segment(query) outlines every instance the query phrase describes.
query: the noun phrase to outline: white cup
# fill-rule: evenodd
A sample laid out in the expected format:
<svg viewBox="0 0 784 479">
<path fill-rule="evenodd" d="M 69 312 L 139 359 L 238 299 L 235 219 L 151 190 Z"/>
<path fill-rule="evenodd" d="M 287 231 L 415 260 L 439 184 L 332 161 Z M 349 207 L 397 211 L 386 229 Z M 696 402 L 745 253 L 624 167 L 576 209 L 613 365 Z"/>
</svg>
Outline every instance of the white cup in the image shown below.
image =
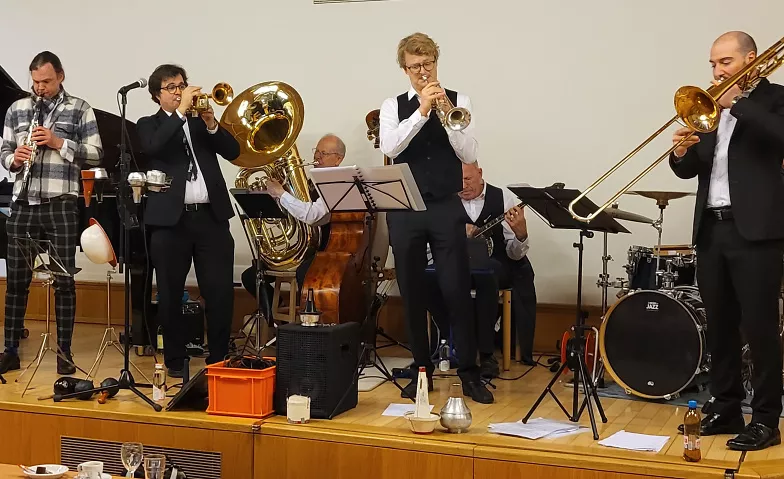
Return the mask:
<svg viewBox="0 0 784 479">
<path fill-rule="evenodd" d="M 101 475 L 103 471 L 104 462 L 99 461 L 89 461 L 79 464 L 77 467 L 78 477 L 88 479 L 101 479 Z"/>
</svg>

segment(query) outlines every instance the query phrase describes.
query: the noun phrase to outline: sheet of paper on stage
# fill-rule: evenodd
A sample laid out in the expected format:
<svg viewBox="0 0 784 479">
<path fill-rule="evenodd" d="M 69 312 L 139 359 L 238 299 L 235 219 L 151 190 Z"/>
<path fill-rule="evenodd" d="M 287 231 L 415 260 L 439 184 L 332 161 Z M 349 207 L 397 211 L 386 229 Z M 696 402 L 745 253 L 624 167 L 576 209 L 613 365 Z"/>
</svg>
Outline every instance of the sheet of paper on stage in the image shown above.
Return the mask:
<svg viewBox="0 0 784 479">
<path fill-rule="evenodd" d="M 530 439 L 538 439 L 566 433 L 571 433 L 576 432 L 582 427 L 570 422 L 564 422 L 541 418 L 530 419 L 525 425 L 522 421 L 510 423 L 493 423 L 488 426 L 489 432 L 520 437 Z"/>
<path fill-rule="evenodd" d="M 604 446 L 630 450 L 659 452 L 666 444 L 669 440 L 671 436 L 661 436 L 632 433 L 622 430 L 600 441 L 599 444 Z"/>
<path fill-rule="evenodd" d="M 414 411 L 415 407 L 414 403 L 401 404 L 395 403 L 391 403 L 382 414 L 382 416 L 403 417 L 405 413 Z M 429 409 L 432 413 L 433 406 L 434 405 L 430 405 Z"/>
</svg>

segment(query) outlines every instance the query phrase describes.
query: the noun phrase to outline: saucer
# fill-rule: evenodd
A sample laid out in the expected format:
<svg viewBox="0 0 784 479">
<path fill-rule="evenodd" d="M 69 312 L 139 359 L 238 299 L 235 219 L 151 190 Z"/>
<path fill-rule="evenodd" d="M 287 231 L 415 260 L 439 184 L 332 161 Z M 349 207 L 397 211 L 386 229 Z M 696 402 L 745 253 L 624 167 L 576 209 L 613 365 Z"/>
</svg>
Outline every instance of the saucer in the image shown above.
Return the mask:
<svg viewBox="0 0 784 479">
<path fill-rule="evenodd" d="M 23 471 L 26 477 L 33 479 L 56 479 L 62 477 L 69 470 L 67 466 L 52 464 L 40 464 L 29 466 L 29 469 L 35 471 L 39 467 L 45 467 L 49 473 L 45 474 L 41 474 L 29 473 L 24 470 Z"/>
</svg>

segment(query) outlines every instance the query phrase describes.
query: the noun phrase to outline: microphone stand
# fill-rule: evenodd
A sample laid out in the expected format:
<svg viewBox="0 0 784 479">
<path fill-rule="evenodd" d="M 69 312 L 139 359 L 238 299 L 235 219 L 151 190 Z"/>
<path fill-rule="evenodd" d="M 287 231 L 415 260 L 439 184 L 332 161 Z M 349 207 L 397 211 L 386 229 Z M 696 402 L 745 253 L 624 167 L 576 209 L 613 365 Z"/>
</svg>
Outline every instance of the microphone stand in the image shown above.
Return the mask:
<svg viewBox="0 0 784 479">
<path fill-rule="evenodd" d="M 162 405 L 156 403 L 137 388 L 135 381 L 130 371 L 130 317 L 129 313 L 130 305 L 130 269 L 126 263 L 130 256 L 130 227 L 138 227 L 138 219 L 129 206 L 132 202 L 131 193 L 127 179 L 130 172 L 130 164 L 126 141 L 126 115 L 127 91 L 122 89 L 118 92 L 121 96 L 121 131 L 119 169 L 120 173 L 117 192 L 117 205 L 120 218 L 120 245 L 118 259 L 118 270 L 120 274 L 124 274 L 124 335 L 123 339 L 124 351 L 124 364 L 119 376 L 118 383 L 118 389 L 127 389 L 133 392 L 159 413 L 162 409 Z"/>
</svg>

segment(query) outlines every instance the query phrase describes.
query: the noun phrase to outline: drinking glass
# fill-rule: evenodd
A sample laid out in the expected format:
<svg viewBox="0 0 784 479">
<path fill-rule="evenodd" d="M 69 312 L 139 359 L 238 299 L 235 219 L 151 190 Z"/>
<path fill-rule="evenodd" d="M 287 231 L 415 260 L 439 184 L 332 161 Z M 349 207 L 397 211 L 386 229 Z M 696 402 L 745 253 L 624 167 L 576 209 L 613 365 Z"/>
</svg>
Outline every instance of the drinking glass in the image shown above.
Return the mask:
<svg viewBox="0 0 784 479">
<path fill-rule="evenodd" d="M 127 442 L 129 443 L 123 443 L 121 449 L 121 460 L 127 472 L 126 477 L 130 478 L 134 477 L 134 473 L 142 463 L 143 453 L 143 447 L 141 443 Z"/>
<path fill-rule="evenodd" d="M 157 454 L 149 454 L 144 456 L 145 479 L 163 479 L 165 470 L 165 456 Z"/>
</svg>

